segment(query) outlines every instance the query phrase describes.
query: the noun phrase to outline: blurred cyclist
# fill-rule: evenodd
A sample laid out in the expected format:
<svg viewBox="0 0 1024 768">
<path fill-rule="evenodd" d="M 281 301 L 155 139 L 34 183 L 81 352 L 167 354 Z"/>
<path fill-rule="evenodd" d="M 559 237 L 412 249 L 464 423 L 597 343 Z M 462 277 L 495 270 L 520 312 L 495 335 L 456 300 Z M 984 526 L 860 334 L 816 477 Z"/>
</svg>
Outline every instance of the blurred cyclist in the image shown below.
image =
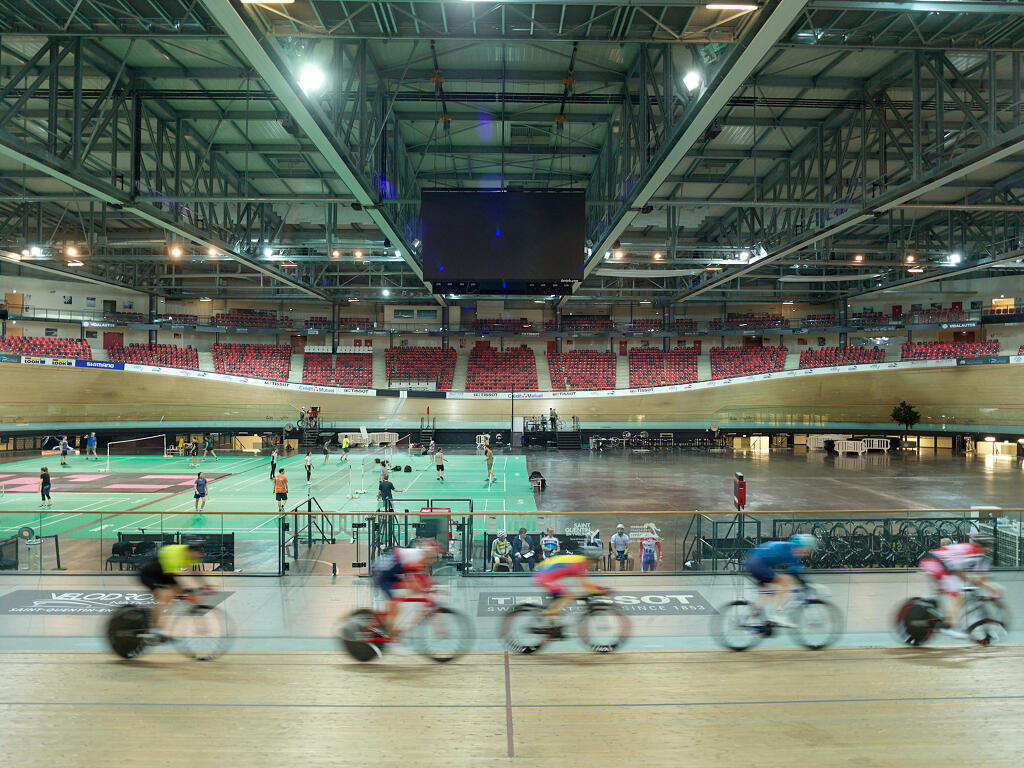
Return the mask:
<svg viewBox="0 0 1024 768">
<path fill-rule="evenodd" d="M 373 568 L 375 584 L 384 594 L 387 599 L 386 609 L 381 617 L 382 629 L 386 635 L 396 638 L 394 624 L 398 614 L 398 590 L 409 590 L 409 597 L 422 596 L 433 588 L 434 583 L 427 570 L 432 565 L 438 561 L 442 550 L 438 542 L 432 539 L 418 539 L 412 548 L 396 548 L 376 559 Z"/>
<path fill-rule="evenodd" d="M 605 594 L 606 590 L 587 578 L 588 572 L 592 569 L 603 552 L 603 548 L 592 546 L 584 546 L 581 555 L 558 555 L 546 559 L 539 564 L 532 577 L 537 584 L 547 591 L 552 599 L 548 606 L 542 612 L 548 629 L 556 636 L 560 631 L 559 616 L 564 609 L 585 594 Z M 572 590 L 568 589 L 565 580 L 574 579 L 576 589 Z"/>
<path fill-rule="evenodd" d="M 967 582 L 985 587 L 996 596 L 1002 596 L 1002 591 L 985 576 L 991 565 L 989 554 L 993 544 L 993 538 L 985 534 L 972 534 L 968 543 L 953 543 L 948 539 L 942 539 L 939 548 L 931 551 L 920 561 L 919 567 L 934 578 L 936 587 L 940 594 L 947 596 L 946 620 L 942 628 L 945 632 L 958 636 L 963 634 L 953 629 L 966 598 L 964 589 Z"/>
<path fill-rule="evenodd" d="M 498 532 L 497 536 L 493 541 L 491 551 L 492 567 L 492 571 L 496 571 L 498 566 L 504 562 L 510 572 L 514 569 L 514 564 L 512 558 L 512 546 L 507 540 L 507 533 L 503 530 Z"/>
<path fill-rule="evenodd" d="M 769 620 L 776 625 L 788 627 L 793 625 L 782 612 L 792 593 L 803 581 L 799 574 L 804 570 L 803 561 L 812 554 L 817 545 L 815 537 L 809 534 L 795 534 L 787 541 L 771 541 L 763 543 L 748 552 L 741 565 L 760 585 L 758 603 L 765 611 Z"/>
<path fill-rule="evenodd" d="M 197 543 L 188 544 L 167 544 L 160 547 L 152 558 L 142 564 L 139 569 L 138 575 L 142 583 L 152 592 L 155 602 L 151 617 L 151 632 L 166 640 L 167 636 L 161 627 L 161 622 L 172 599 L 185 594 L 186 588 L 182 586 L 178 580 L 183 570 L 192 565 L 202 564 L 204 551 L 201 545 Z M 197 586 L 201 583 L 196 578 Z"/>
</svg>

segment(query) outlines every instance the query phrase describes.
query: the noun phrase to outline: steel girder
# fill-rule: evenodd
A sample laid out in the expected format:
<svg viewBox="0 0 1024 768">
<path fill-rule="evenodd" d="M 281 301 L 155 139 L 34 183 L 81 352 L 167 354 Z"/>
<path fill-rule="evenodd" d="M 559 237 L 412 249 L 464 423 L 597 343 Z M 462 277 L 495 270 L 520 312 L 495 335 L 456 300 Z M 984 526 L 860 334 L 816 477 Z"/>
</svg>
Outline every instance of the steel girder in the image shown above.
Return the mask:
<svg viewBox="0 0 1024 768">
<path fill-rule="evenodd" d="M 353 68 L 349 72 L 349 88 L 338 90 L 335 102 L 326 109 L 305 94 L 291 71 L 281 48 L 261 31 L 255 19 L 229 0 L 202 0 L 204 5 L 285 108 L 294 124 L 315 145 L 334 173 L 365 209 L 416 275 L 422 278 L 422 270 L 414 255 L 413 241 L 418 237 L 418 204 L 395 201 L 419 198 L 415 171 L 405 152 L 396 121 L 388 106 L 388 97 L 378 76 L 374 77 L 365 42 L 358 44 L 355 54 L 341 42 L 336 43 L 334 63 L 338 80 L 342 81 L 343 55 L 352 55 Z"/>
<path fill-rule="evenodd" d="M 867 244 L 882 237 L 903 237 L 917 222 L 886 215 L 892 211 L 1024 149 L 1024 124 L 1012 84 L 1004 91 L 996 72 L 1010 70 L 1019 74 L 1019 54 L 989 53 L 981 64 L 966 72 L 956 67 L 944 51 L 908 53 L 873 79 L 863 93 L 863 108 L 854 114 L 837 114 L 803 137 L 791 156 L 771 169 L 748 195 L 752 201 L 797 200 L 829 207 L 775 208 L 739 207 L 703 234 L 710 239 L 733 244 L 737 249 L 761 245 L 769 255 L 763 260 L 708 276 L 675 298 L 685 299 L 722 286 L 744 275 L 757 273 L 776 259 L 822 244 L 817 252 L 826 254 L 837 237 Z M 969 251 L 961 256 L 992 256 L 991 249 L 1021 230 L 1017 222 L 1006 218 L 1009 235 L 993 237 L 992 228 L 962 227 L 959 246 Z M 934 228 L 943 214 L 934 214 L 914 237 L 913 244 L 936 247 L 944 239 L 948 250 L 953 244 L 948 237 L 937 237 Z M 960 216 L 965 223 L 981 214 L 964 210 Z M 897 151 L 901 161 L 890 163 L 888 152 Z M 866 155 L 869 146 L 880 150 L 873 160 Z M 901 100 L 902 90 L 910 97 Z"/>
<path fill-rule="evenodd" d="M 617 206 L 591 207 L 588 211 L 588 228 L 591 252 L 584 269 L 585 278 L 602 261 L 604 253 L 625 230 L 636 210 L 645 206 L 711 124 L 730 98 L 761 62 L 762 57 L 788 29 L 805 5 L 807 0 L 782 0 L 766 5 L 749 24 L 740 41 L 709 76 L 702 92 L 692 98 L 682 93 L 670 50 L 662 49 L 660 57 L 652 58 L 648 47 L 635 65 L 637 89 L 641 96 L 634 115 L 633 99 L 627 99 L 611 124 L 618 123 L 618 130 L 609 130 L 587 189 L 588 199 L 621 200 Z M 632 86 L 635 77 L 629 77 L 626 86 Z"/>
</svg>

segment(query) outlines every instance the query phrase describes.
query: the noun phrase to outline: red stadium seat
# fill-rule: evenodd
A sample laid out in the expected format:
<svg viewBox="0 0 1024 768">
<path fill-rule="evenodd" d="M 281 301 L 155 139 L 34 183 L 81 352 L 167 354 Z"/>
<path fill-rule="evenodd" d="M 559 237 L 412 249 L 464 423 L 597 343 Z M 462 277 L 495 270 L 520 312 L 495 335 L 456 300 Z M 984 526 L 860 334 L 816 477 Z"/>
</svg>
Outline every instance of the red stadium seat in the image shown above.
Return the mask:
<svg viewBox="0 0 1024 768">
<path fill-rule="evenodd" d="M 239 376 L 284 381 L 288 380 L 290 367 L 291 347 L 287 345 L 273 345 L 218 343 L 211 346 L 215 371 Z"/>
<path fill-rule="evenodd" d="M 905 342 L 901 348 L 901 360 L 909 360 L 954 359 L 960 357 L 995 355 L 999 354 L 1000 344 L 999 340 L 989 340 L 985 341 L 957 342 Z"/>
<path fill-rule="evenodd" d="M 776 347 L 772 346 L 764 347 L 749 346 L 747 347 L 714 347 L 710 349 L 711 370 L 713 379 L 742 376 L 781 371 L 784 367 L 787 351 L 785 346 Z"/>
<path fill-rule="evenodd" d="M 879 347 L 862 347 L 857 346 L 844 348 L 832 347 L 824 347 L 801 350 L 799 368 L 812 368 L 843 365 L 851 365 L 884 362 L 885 350 Z"/>
<path fill-rule="evenodd" d="M 451 348 L 409 346 L 388 348 L 385 353 L 385 363 L 388 380 L 421 379 L 436 379 L 438 390 L 450 390 L 453 383 L 456 354 L 455 350 Z"/>
<path fill-rule="evenodd" d="M 567 352 L 547 354 L 553 389 L 560 390 L 585 390 L 610 389 L 615 387 L 615 356 L 610 352 L 591 350 L 575 350 Z"/>
<path fill-rule="evenodd" d="M 45 357 L 84 359 L 92 359 L 91 347 L 84 339 L 67 339 L 51 337 L 0 337 L 0 350 L 16 354 Z"/>
<path fill-rule="evenodd" d="M 630 387 L 646 387 L 659 386 L 666 383 L 665 355 L 663 350 L 650 347 L 634 347 L 629 349 L 628 355 L 630 376 Z"/>
<path fill-rule="evenodd" d="M 113 347 L 108 350 L 112 362 L 132 363 L 195 370 L 199 369 L 198 353 L 194 348 L 168 344 L 131 344 L 126 347 Z"/>
<path fill-rule="evenodd" d="M 372 353 L 340 353 L 336 354 L 307 352 L 304 356 L 303 379 L 304 383 L 346 387 L 365 388 L 372 388 Z"/>
<path fill-rule="evenodd" d="M 485 347 L 472 349 L 470 353 L 466 389 L 470 391 L 533 391 L 538 390 L 536 360 L 533 351 L 526 347 L 509 348 L 502 350 Z"/>
</svg>

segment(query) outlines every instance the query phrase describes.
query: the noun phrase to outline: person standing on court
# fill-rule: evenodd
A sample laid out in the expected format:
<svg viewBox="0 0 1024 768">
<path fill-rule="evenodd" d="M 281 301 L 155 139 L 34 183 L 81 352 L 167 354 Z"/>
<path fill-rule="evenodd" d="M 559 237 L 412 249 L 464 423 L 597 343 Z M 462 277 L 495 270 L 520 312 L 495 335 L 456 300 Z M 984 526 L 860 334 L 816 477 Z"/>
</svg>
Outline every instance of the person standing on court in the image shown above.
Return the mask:
<svg viewBox="0 0 1024 768">
<path fill-rule="evenodd" d="M 401 489 L 397 489 L 389 479 L 389 474 L 385 472 L 382 476 L 378 490 L 378 497 L 385 512 L 394 512 L 393 501 L 393 492 L 402 492 Z"/>
<path fill-rule="evenodd" d="M 202 458 L 204 462 L 208 452 L 212 455 L 215 461 L 218 460 L 217 454 L 215 452 L 213 446 L 212 436 L 208 434 L 205 436 L 203 454 Z"/>
<path fill-rule="evenodd" d="M 307 477 L 307 486 L 311 485 L 312 460 L 312 456 L 311 451 L 307 451 L 304 461 L 305 469 Z"/>
<path fill-rule="evenodd" d="M 208 480 L 204 477 L 202 472 L 199 472 L 193 483 L 195 489 L 194 493 L 195 503 L 195 512 L 198 514 L 200 510 L 205 511 L 205 505 L 208 495 L 207 488 Z"/>
<path fill-rule="evenodd" d="M 493 471 L 494 455 L 489 444 L 486 444 L 484 455 L 487 468 L 487 474 L 485 482 L 490 483 L 495 481 L 496 477 Z"/>
<path fill-rule="evenodd" d="M 330 437 L 325 442 L 322 449 L 324 459 L 323 464 L 328 465 L 331 451 L 330 446 Z"/>
<path fill-rule="evenodd" d="M 436 450 L 436 444 L 434 439 L 432 438 L 429 444 L 427 449 L 428 459 L 428 467 L 433 464 L 435 456 Z"/>
<path fill-rule="evenodd" d="M 199 445 L 198 441 L 193 439 L 189 444 L 190 460 L 190 467 L 198 468 L 199 464 L 199 457 L 198 455 Z"/>
<path fill-rule="evenodd" d="M 276 467 L 279 455 L 277 447 L 275 446 L 272 451 L 270 459 L 271 460 L 270 471 L 270 479 L 273 480 L 275 479 L 275 475 Z"/>
<path fill-rule="evenodd" d="M 39 489 L 41 497 L 41 505 L 39 509 L 52 508 L 52 500 L 50 496 L 51 480 L 48 467 L 44 466 L 41 469 L 39 481 Z"/>
<path fill-rule="evenodd" d="M 90 455 L 98 461 L 100 461 L 96 451 L 97 443 L 97 439 L 94 431 L 86 438 L 86 460 L 89 460 Z"/>
<path fill-rule="evenodd" d="M 342 459 L 344 462 L 348 462 L 348 457 L 351 445 L 351 441 L 347 435 L 345 435 L 342 442 Z"/>
<path fill-rule="evenodd" d="M 436 452 L 435 459 L 437 475 L 437 479 L 442 482 L 444 481 L 444 465 L 447 461 L 444 456 L 443 450 L 439 447 Z"/>
<path fill-rule="evenodd" d="M 60 444 L 61 460 L 60 466 L 67 466 L 66 459 L 70 448 L 66 434 L 65 436 L 62 436 Z"/>
<path fill-rule="evenodd" d="M 278 471 L 277 477 L 273 477 L 275 497 L 278 505 L 279 513 L 283 513 L 288 494 L 288 481 L 283 468 Z"/>
<path fill-rule="evenodd" d="M 557 431 L 557 412 L 553 407 L 549 409 L 549 418 L 551 430 L 554 432 Z"/>
</svg>

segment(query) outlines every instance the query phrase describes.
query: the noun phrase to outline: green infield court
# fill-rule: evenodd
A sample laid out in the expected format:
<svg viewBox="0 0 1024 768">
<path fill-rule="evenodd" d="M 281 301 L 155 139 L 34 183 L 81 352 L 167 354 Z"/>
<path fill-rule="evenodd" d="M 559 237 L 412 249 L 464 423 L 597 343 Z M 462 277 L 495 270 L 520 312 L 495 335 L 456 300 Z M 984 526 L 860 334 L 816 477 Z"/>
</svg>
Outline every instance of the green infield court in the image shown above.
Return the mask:
<svg viewBox="0 0 1024 768">
<path fill-rule="evenodd" d="M 107 557 L 113 541 L 152 534 L 233 534 L 234 539 L 265 556 L 278 543 L 278 517 L 268 457 L 248 455 L 208 458 L 192 469 L 188 457 L 126 456 L 89 460 L 81 455 L 69 457 L 68 465 L 61 468 L 58 456 L 45 456 L 0 464 L 0 540 L 15 536 L 23 527 L 31 528 L 35 537 L 59 537 L 66 559 Z M 454 512 L 495 512 L 497 527 L 533 526 L 536 507 L 524 456 L 496 456 L 494 466 L 496 481 L 488 483 L 482 454 L 448 454 L 444 480 L 439 482 L 433 463 L 425 456 L 398 455 L 389 459 L 401 469 L 389 475 L 396 488 L 395 510 L 415 513 L 426 506 L 449 508 Z M 350 533 L 349 523 L 378 509 L 377 489 L 381 467 L 373 462 L 381 453 L 352 452 L 348 463 L 333 454 L 325 464 L 323 454 L 313 455 L 311 478 L 307 485 L 303 453 L 280 458 L 276 469 L 284 469 L 290 483 L 285 510 L 305 509 L 308 497 L 317 500 L 311 510 L 329 513 L 339 535 Z M 38 477 L 41 466 L 50 468 L 52 509 L 39 509 Z M 205 514 L 196 515 L 193 483 L 199 470 L 209 480 Z"/>
</svg>

